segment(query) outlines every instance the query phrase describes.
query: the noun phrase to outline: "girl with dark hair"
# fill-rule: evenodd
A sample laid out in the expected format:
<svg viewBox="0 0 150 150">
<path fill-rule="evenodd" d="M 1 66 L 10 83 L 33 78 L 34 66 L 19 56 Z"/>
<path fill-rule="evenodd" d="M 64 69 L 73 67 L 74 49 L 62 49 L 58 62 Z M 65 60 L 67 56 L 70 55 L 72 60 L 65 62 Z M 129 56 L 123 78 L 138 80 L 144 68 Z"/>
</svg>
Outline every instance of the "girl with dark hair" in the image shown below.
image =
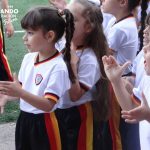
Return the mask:
<svg viewBox="0 0 150 150">
<path fill-rule="evenodd" d="M 33 149 L 40 150 L 61 150 L 61 143 L 59 130 L 57 120 L 53 111 L 55 106 L 59 99 L 70 87 L 70 79 L 74 84 L 75 77 L 70 64 L 70 42 L 72 39 L 74 28 L 73 17 L 69 10 L 66 9 L 62 12 L 60 12 L 56 9 L 52 7 L 42 7 L 37 7 L 32 9 L 25 15 L 21 21 L 21 26 L 26 31 L 24 37 L 23 35 L 23 40 L 30 53 L 26 54 L 23 60 L 19 73 L 19 80 L 15 79 L 13 82 L 3 81 L 0 82 L 0 93 L 6 95 L 13 97 L 17 97 L 20 98 L 20 107 L 21 111 L 16 126 L 16 150 L 29 150 Z M 59 53 L 55 47 L 55 43 L 64 35 L 64 31 L 66 36 L 66 46 L 64 52 L 64 61 L 61 53 Z M 69 69 L 69 75 L 67 74 Z"/>
<path fill-rule="evenodd" d="M 62 97 L 58 104 L 55 112 L 57 117 L 60 129 L 63 148 L 65 150 L 93 150 L 102 149 L 102 145 L 101 128 L 100 120 L 104 120 L 108 118 L 108 101 L 109 97 L 108 86 L 108 82 L 105 75 L 102 63 L 102 56 L 107 55 L 107 44 L 105 36 L 104 36 L 102 24 L 103 20 L 102 14 L 100 8 L 100 4 L 99 0 L 72 0 L 67 7 L 72 13 L 74 17 L 75 25 L 75 30 L 72 41 L 71 61 L 71 65 L 73 70 L 76 77 L 75 83 L 71 84 L 71 89 Z"/>
</svg>

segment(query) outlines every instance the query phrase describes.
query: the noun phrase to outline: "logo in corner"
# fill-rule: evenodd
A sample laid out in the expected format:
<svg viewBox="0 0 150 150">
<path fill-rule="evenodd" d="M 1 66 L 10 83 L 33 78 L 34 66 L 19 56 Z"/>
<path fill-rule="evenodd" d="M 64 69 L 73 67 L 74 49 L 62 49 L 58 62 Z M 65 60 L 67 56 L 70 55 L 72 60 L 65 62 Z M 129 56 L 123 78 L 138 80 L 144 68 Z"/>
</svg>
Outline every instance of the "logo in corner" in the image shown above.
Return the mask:
<svg viewBox="0 0 150 150">
<path fill-rule="evenodd" d="M 41 74 L 37 74 L 35 80 L 35 84 L 38 85 L 42 82 L 43 78 Z"/>
</svg>

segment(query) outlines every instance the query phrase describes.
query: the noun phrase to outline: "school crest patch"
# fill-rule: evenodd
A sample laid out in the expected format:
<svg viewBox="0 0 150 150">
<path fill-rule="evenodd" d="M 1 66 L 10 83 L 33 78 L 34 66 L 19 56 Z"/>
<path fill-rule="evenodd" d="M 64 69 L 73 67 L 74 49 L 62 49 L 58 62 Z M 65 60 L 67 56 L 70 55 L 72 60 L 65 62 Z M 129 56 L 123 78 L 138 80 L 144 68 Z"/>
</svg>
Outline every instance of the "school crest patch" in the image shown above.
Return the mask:
<svg viewBox="0 0 150 150">
<path fill-rule="evenodd" d="M 35 80 L 35 84 L 38 85 L 42 82 L 43 78 L 41 74 L 37 74 Z"/>
</svg>

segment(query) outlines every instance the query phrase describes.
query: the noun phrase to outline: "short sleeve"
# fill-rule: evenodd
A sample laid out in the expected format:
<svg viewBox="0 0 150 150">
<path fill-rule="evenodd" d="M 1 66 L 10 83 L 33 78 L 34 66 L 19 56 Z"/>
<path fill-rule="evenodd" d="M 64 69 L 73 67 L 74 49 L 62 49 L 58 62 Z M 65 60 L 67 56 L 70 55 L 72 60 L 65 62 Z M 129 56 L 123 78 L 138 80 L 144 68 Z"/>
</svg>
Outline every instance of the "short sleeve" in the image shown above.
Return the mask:
<svg viewBox="0 0 150 150">
<path fill-rule="evenodd" d="M 143 54 L 144 56 L 143 51 L 139 51 L 141 52 L 137 55 L 132 64 L 132 71 L 135 75 L 136 74 L 138 70 L 137 69 L 139 68 L 137 68 L 139 64 L 139 62 L 140 64 L 142 60 L 143 62 L 141 63 L 144 63 Z"/>
<path fill-rule="evenodd" d="M 122 45 L 125 40 L 126 36 L 124 32 L 121 30 L 117 28 L 112 28 L 112 29 L 109 33 L 107 37 L 109 48 L 115 51 L 118 51 L 120 49 L 120 45 Z"/>
<path fill-rule="evenodd" d="M 80 66 L 78 74 L 79 81 L 81 86 L 86 90 L 91 89 L 99 79 L 100 78 L 100 74 L 99 67 L 93 64 L 84 64 Z"/>
<path fill-rule="evenodd" d="M 44 92 L 45 96 L 44 97 L 48 99 L 52 100 L 56 102 L 58 101 L 60 97 L 62 97 L 65 93 L 66 91 L 70 89 L 70 81 L 68 75 L 68 73 L 66 71 L 62 70 L 61 71 L 57 71 L 51 74 L 49 78 L 47 86 Z"/>
<path fill-rule="evenodd" d="M 144 80 L 141 80 L 141 81 L 138 87 L 137 88 L 133 88 L 133 92 L 132 99 L 134 103 L 139 104 L 141 103 L 142 98 L 142 94 L 143 88 Z"/>
</svg>

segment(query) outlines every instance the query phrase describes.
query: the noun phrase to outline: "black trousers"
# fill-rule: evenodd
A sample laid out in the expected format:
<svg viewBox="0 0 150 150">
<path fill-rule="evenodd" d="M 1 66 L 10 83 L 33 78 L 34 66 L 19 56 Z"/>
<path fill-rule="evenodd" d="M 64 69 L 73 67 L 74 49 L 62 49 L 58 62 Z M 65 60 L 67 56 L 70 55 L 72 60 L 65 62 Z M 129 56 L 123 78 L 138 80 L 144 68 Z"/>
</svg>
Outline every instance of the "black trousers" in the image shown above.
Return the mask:
<svg viewBox="0 0 150 150">
<path fill-rule="evenodd" d="M 50 145 L 49 140 L 45 123 L 45 119 L 44 114 L 34 114 L 28 113 L 21 111 L 21 112 L 17 121 L 16 127 L 15 140 L 16 150 L 50 150 Z"/>
</svg>

